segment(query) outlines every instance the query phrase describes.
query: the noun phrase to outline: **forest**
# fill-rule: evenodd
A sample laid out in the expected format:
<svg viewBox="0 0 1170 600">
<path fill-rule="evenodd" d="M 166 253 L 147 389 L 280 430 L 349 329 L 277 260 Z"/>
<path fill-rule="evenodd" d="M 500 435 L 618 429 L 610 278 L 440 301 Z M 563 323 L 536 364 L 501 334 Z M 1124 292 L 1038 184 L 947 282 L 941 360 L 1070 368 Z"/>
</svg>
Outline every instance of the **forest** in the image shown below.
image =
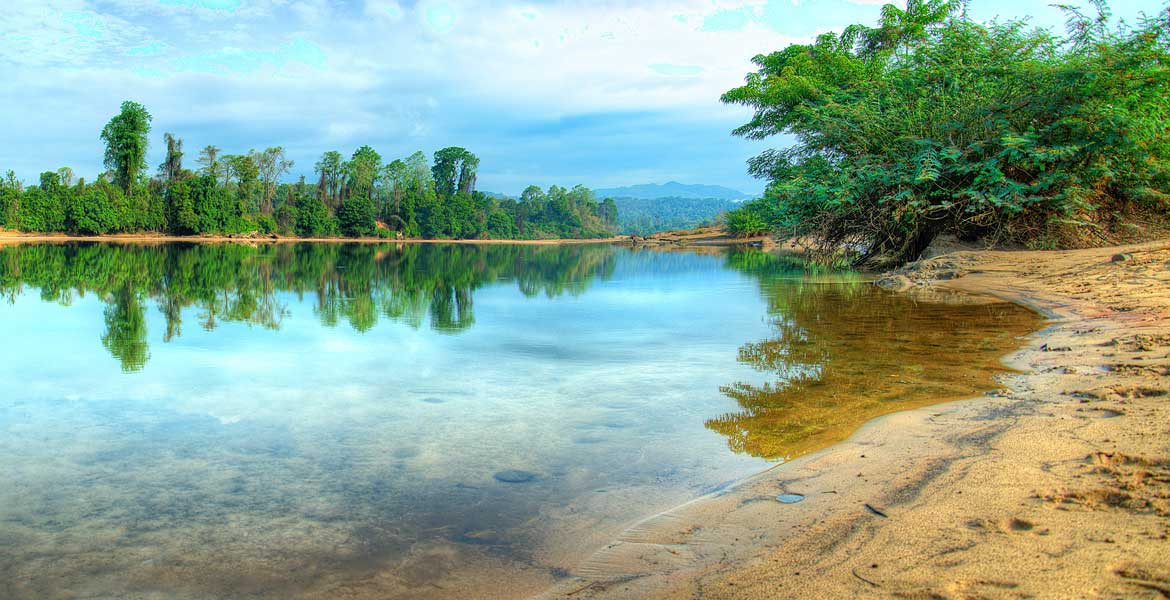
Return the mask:
<svg viewBox="0 0 1170 600">
<path fill-rule="evenodd" d="M 1061 6 L 1068 20 L 1064 35 L 1017 21 L 979 23 L 968 17 L 965 3 L 945 0 L 909 0 L 905 10 L 886 4 L 877 27 L 858 25 L 752 59 L 759 70 L 748 75 L 745 84 L 724 94 L 723 102 L 754 108 L 754 117 L 733 133 L 752 139 L 789 135 L 796 143 L 787 149 L 767 151 L 748 162 L 751 174 L 769 181 L 764 196 L 727 215 L 727 229 L 738 234 L 777 232 L 810 240 L 823 256 L 854 248 L 850 262 L 877 267 L 913 260 L 940 234 L 1039 248 L 1078 247 L 1126 241 L 1152 228 L 1165 232 L 1170 210 L 1170 137 L 1165 134 L 1170 111 L 1170 10 L 1131 23 L 1117 23 L 1103 2 L 1094 3 L 1096 15 Z"/>
<path fill-rule="evenodd" d="M 186 167 L 182 138 L 165 133 L 166 156 L 153 178 L 147 176 L 146 154 L 152 118 L 144 106 L 127 100 L 102 131 L 105 171 L 90 183 L 67 167 L 42 173 L 37 183 L 26 187 L 10 170 L 0 182 L 0 227 L 29 232 L 63 232 L 82 235 L 149 232 L 183 235 L 275 234 L 310 238 L 343 236 L 358 237 L 453 239 L 536 239 L 609 237 L 615 232 L 618 211 L 612 200 L 598 201 L 591 190 L 579 185 L 569 189 L 554 185 L 545 190 L 530 185 L 517 200 L 494 197 L 475 190 L 479 157 L 462 147 L 448 147 L 435 152 L 430 162 L 422 151 L 388 162 L 370 146 L 359 147 L 347 161 L 339 151 L 326 151 L 314 165 L 315 181 L 282 182 L 294 164 L 281 146 L 231 155 L 212 145 L 199 150 L 193 170 Z"/>
<path fill-rule="evenodd" d="M 695 198 L 673 197 L 649 198 L 617 197 L 614 200 L 618 211 L 617 224 L 619 233 L 644 235 L 662 231 L 685 229 L 717 224 L 722 221 L 722 215 L 741 206 L 741 202 L 716 198 Z"/>
</svg>

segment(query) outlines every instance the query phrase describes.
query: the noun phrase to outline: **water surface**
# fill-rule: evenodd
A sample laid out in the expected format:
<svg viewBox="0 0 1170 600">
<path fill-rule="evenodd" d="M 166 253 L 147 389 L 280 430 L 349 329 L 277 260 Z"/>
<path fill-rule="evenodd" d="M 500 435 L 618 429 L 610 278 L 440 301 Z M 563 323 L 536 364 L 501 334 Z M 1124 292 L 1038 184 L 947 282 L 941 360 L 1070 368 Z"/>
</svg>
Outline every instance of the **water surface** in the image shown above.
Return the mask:
<svg viewBox="0 0 1170 600">
<path fill-rule="evenodd" d="M 520 596 L 567 575 L 589 553 L 636 520 L 843 437 L 875 414 L 987 390 L 1001 355 L 1038 322 L 1032 313 L 1014 306 L 923 304 L 878 290 L 852 275 L 812 275 L 802 267 L 754 251 L 709 255 L 626 250 L 607 245 L 533 246 L 282 244 L 277 246 L 38 244 L 0 247 L 0 381 L 0 463 L 4 470 L 0 502 L 0 598 L 395 598 Z"/>
</svg>

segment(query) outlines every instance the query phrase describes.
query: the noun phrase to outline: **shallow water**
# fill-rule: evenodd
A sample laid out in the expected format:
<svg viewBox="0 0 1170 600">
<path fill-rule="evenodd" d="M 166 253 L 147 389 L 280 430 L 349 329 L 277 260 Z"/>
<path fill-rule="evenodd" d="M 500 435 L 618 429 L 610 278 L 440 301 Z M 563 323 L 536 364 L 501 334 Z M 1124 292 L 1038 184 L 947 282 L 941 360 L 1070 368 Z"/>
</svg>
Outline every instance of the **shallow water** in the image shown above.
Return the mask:
<svg viewBox="0 0 1170 600">
<path fill-rule="evenodd" d="M 0 379 L 5 387 L 0 402 L 0 598 L 399 598 L 524 595 L 568 574 L 587 555 L 637 519 L 841 438 L 875 414 L 988 389 L 1002 355 L 1039 321 L 1015 306 L 919 304 L 846 275 L 811 275 L 801 267 L 754 252 L 708 255 L 625 250 L 610 246 L 324 245 L 127 245 L 69 244 L 0 247 Z"/>
</svg>

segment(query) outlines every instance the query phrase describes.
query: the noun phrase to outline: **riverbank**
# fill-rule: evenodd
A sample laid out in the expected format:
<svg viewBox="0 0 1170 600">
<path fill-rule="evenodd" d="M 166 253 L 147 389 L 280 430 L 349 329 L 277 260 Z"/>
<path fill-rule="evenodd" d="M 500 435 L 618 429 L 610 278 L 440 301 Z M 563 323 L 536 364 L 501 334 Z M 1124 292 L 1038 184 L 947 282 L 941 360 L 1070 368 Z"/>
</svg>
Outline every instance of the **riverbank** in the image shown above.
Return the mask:
<svg viewBox="0 0 1170 600">
<path fill-rule="evenodd" d="M 540 598 L 777 598 L 1170 597 L 1170 403 L 1170 240 L 1119 248 L 1053 252 L 955 252 L 917 263 L 891 277 L 889 283 L 911 290 L 946 289 L 993 296 L 1025 304 L 1052 318 L 1051 324 L 1004 361 L 1021 372 L 1002 376 L 1003 390 L 986 397 L 892 414 L 870 422 L 846 442 L 775 468 L 720 493 L 697 500 L 634 525 Z M 776 502 L 778 493 L 799 493 L 805 500 L 792 504 Z"/>
<path fill-rule="evenodd" d="M 691 249 L 718 248 L 737 246 L 752 246 L 765 250 L 770 250 L 776 247 L 776 243 L 771 235 L 761 235 L 745 237 L 730 236 L 722 226 L 707 226 L 691 229 L 660 232 L 642 236 L 638 235 L 624 236 L 618 239 L 635 247 L 660 247 L 669 248 L 674 247 Z"/>
<path fill-rule="evenodd" d="M 470 244 L 514 244 L 537 245 L 607 243 L 627 241 L 628 236 L 618 236 L 606 238 L 580 239 L 525 240 L 487 239 L 461 240 L 410 238 L 397 239 L 373 237 L 349 238 L 308 238 L 258 234 L 245 234 L 226 236 L 179 236 L 149 233 L 133 234 L 115 234 L 92 236 L 56 234 L 24 233 L 0 229 L 0 245 L 16 243 L 45 243 L 92 242 L 154 244 L 180 242 L 193 243 L 349 243 L 376 244 L 415 243 Z"/>
</svg>

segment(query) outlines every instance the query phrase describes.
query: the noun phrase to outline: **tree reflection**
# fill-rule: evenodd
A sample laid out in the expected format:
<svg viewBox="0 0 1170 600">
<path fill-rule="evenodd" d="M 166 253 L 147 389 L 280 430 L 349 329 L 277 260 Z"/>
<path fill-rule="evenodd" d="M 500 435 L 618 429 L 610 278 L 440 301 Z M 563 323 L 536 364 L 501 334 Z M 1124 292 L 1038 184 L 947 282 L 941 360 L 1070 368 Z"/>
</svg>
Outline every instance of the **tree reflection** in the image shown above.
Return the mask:
<svg viewBox="0 0 1170 600">
<path fill-rule="evenodd" d="M 0 248 L 0 295 L 13 302 L 25 285 L 39 289 L 42 299 L 69 305 L 75 297 L 94 292 L 106 302 L 102 343 L 127 372 L 141 370 L 149 358 L 146 308 L 152 300 L 165 320 L 164 342 L 181 336 L 184 311 L 193 307 L 201 328 L 212 331 L 227 321 L 278 330 L 288 313 L 288 292 L 300 299 L 313 295 L 313 312 L 323 325 L 332 327 L 344 322 L 361 333 L 370 330 L 383 318 L 418 328 L 427 324 L 438 332 L 459 333 L 475 325 L 473 292 L 488 284 L 513 281 L 526 296 L 583 293 L 596 277 L 608 278 L 613 272 L 615 249 L 607 245 L 532 246 L 528 245 L 298 244 L 245 245 L 231 244 L 169 244 L 156 246 L 71 243 L 65 244 L 16 245 Z"/>
<path fill-rule="evenodd" d="M 104 315 L 106 330 L 101 339 L 103 346 L 116 358 L 121 362 L 124 371 L 129 372 L 140 370 L 145 364 L 149 356 L 146 322 L 141 299 L 136 291 L 127 285 L 121 287 L 108 297 Z"/>
<path fill-rule="evenodd" d="M 763 382 L 736 382 L 720 388 L 741 410 L 708 420 L 707 427 L 726 436 L 731 450 L 769 459 L 790 459 L 844 439 L 866 421 L 883 414 L 950 399 L 969 397 L 995 387 L 992 376 L 1005 370 L 999 358 L 1019 345 L 1016 337 L 1034 331 L 1040 318 L 1030 311 L 1011 304 L 920 302 L 910 296 L 886 292 L 852 275 L 808 272 L 803 264 L 755 251 L 729 255 L 729 265 L 759 278 L 774 336 L 740 346 L 738 360 L 770 378 Z"/>
</svg>

